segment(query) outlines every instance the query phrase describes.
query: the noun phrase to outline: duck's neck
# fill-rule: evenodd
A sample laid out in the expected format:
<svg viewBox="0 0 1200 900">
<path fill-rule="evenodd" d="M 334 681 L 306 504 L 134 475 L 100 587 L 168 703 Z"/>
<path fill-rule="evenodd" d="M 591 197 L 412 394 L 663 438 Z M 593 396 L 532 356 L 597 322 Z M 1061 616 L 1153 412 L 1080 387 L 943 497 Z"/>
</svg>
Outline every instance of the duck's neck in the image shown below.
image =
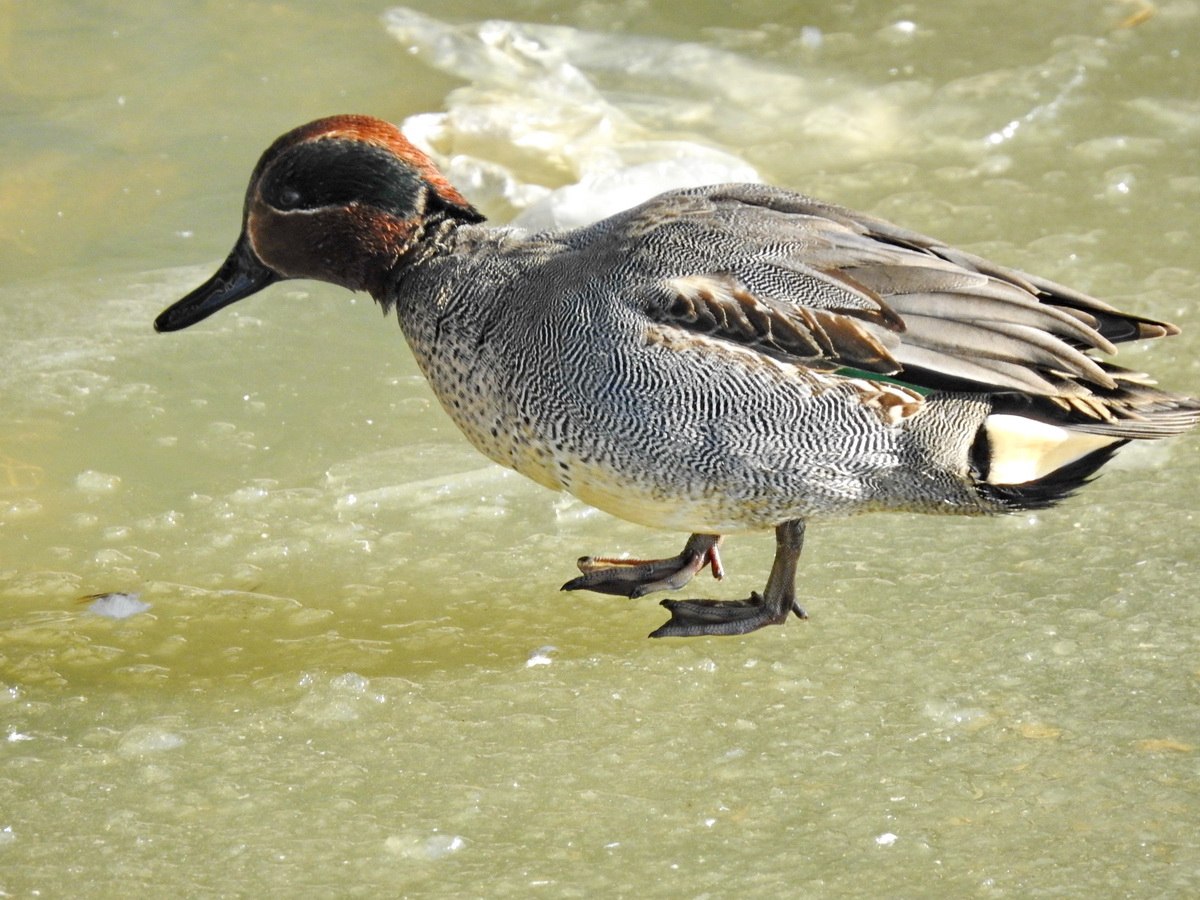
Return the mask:
<svg viewBox="0 0 1200 900">
<path fill-rule="evenodd" d="M 387 312 L 396 302 L 400 285 L 407 275 L 434 259 L 451 251 L 455 244 L 455 234 L 461 227 L 475 223 L 455 216 L 443 213 L 437 213 L 426 218 L 416 230 L 408 235 L 395 256 L 395 262 L 387 267 L 381 267 L 364 279 L 364 288 Z"/>
</svg>

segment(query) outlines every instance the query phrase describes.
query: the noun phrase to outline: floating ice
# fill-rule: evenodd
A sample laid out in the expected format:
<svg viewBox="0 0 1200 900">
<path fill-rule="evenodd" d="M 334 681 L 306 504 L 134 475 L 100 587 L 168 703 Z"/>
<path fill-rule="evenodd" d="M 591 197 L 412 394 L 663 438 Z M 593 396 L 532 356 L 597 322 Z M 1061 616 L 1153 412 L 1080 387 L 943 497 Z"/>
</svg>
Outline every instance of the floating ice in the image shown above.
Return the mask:
<svg viewBox="0 0 1200 900">
<path fill-rule="evenodd" d="M 92 470 L 87 470 L 77 475 L 75 481 L 76 488 L 85 493 L 92 494 L 106 494 L 113 493 L 119 488 L 121 480 L 118 476 L 99 472 Z"/>
<path fill-rule="evenodd" d="M 547 645 L 539 648 L 533 652 L 527 660 L 525 664 L 527 668 L 550 665 L 552 661 L 550 654 L 557 652 L 557 648 L 551 645 Z"/>
<path fill-rule="evenodd" d="M 449 835 L 437 833 L 423 838 L 414 833 L 389 836 L 384 843 L 386 850 L 396 856 L 409 859 L 423 859 L 434 860 L 445 857 L 462 849 L 467 845 L 465 839 L 458 835 Z"/>
<path fill-rule="evenodd" d="M 431 859 L 441 858 L 462 849 L 467 844 L 461 836 L 455 835 L 432 835 L 425 843 L 426 855 Z"/>
<path fill-rule="evenodd" d="M 951 702 L 935 700 L 929 700 L 924 704 L 923 713 L 943 728 L 964 728 L 968 730 L 973 730 L 986 724 L 991 721 L 991 716 L 986 709 L 981 708 L 960 706 Z"/>
<path fill-rule="evenodd" d="M 368 679 L 354 672 L 348 672 L 329 679 L 330 687 L 335 690 L 354 695 L 361 695 L 365 693 L 370 683 Z"/>
<path fill-rule="evenodd" d="M 146 611 L 151 608 L 151 604 L 141 601 L 139 593 L 114 592 L 94 595 L 89 598 L 92 602 L 88 605 L 88 611 L 94 614 L 115 619 L 124 619 Z"/>
<path fill-rule="evenodd" d="M 890 832 L 886 832 L 879 835 L 875 838 L 875 843 L 880 846 L 891 846 L 898 840 L 898 836 L 895 834 Z"/>
<path fill-rule="evenodd" d="M 181 735 L 155 726 L 135 726 L 125 733 L 118 743 L 117 752 L 124 756 L 139 756 L 171 750 L 181 746 L 186 742 Z"/>
<path fill-rule="evenodd" d="M 300 685 L 309 690 L 296 706 L 297 713 L 321 724 L 330 725 L 359 719 L 364 708 L 385 703 L 387 698 L 384 694 L 369 691 L 371 680 L 354 672 L 349 672 L 327 678 L 305 673 L 300 680 Z"/>
<path fill-rule="evenodd" d="M 385 21 L 392 34 L 431 66 L 469 80 L 470 84 L 449 94 L 446 112 L 411 117 L 403 123 L 405 134 L 437 158 L 450 180 L 468 193 L 476 203 L 520 215 L 517 223 L 530 228 L 578 226 L 625 209 L 666 189 L 727 181 L 759 181 L 757 170 L 733 153 L 683 137 L 656 137 L 613 99 L 620 93 L 627 107 L 661 93 L 661 83 L 672 71 L 681 85 L 698 70 L 691 64 L 679 65 L 679 54 L 733 56 L 714 49 L 645 38 L 613 37 L 564 27 L 497 21 L 452 26 L 410 9 L 398 8 L 386 14 Z M 720 89 L 710 81 L 692 98 L 673 96 L 670 106 L 680 127 Z M 592 77 L 616 74 L 625 80 L 643 81 L 636 92 L 603 91 Z M 724 71 L 724 59 L 695 60 L 701 71 Z"/>
<path fill-rule="evenodd" d="M 780 146 L 802 148 L 805 167 L 819 170 L 907 156 L 925 158 L 934 146 L 980 166 L 995 156 L 996 148 L 1027 130 L 1056 137 L 1063 113 L 1092 72 L 1107 65 L 1107 44 L 1072 43 L 1035 65 L 934 86 L 918 78 L 872 85 L 815 57 L 824 40 L 819 29 L 803 28 L 797 39 L 812 54 L 796 72 L 707 44 L 501 20 L 450 24 L 402 6 L 384 14 L 389 32 L 420 61 L 468 82 L 445 97 L 445 112 L 416 115 L 402 123 L 406 135 L 435 158 L 449 179 L 490 215 L 531 229 L 584 225 L 672 188 L 761 179 L 751 160 L 774 160 Z M 909 41 L 922 32 L 914 22 L 900 19 L 876 39 Z M 995 100 L 982 106 L 972 99 L 983 89 Z M 1043 100 L 1030 108 L 1031 84 Z"/>
</svg>

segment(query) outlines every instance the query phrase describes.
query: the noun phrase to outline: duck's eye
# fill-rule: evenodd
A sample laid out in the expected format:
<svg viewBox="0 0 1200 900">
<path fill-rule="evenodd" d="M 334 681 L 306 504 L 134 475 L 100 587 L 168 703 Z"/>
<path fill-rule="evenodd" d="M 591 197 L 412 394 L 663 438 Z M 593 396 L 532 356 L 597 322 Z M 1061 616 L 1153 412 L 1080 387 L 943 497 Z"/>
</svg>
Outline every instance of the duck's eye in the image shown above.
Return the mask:
<svg viewBox="0 0 1200 900">
<path fill-rule="evenodd" d="M 291 187 L 282 187 L 279 192 L 278 200 L 275 205 L 281 209 L 293 209 L 301 206 L 301 195 L 299 191 Z"/>
<path fill-rule="evenodd" d="M 300 209 L 307 205 L 300 189 L 283 179 L 267 179 L 262 186 L 262 197 L 270 206 L 282 211 L 290 211 Z"/>
<path fill-rule="evenodd" d="M 290 167 L 277 167 L 264 178 L 260 187 L 262 199 L 277 210 L 289 211 L 322 205 L 305 199 L 305 192 L 299 183 L 304 178 L 304 173 L 296 171 Z"/>
</svg>

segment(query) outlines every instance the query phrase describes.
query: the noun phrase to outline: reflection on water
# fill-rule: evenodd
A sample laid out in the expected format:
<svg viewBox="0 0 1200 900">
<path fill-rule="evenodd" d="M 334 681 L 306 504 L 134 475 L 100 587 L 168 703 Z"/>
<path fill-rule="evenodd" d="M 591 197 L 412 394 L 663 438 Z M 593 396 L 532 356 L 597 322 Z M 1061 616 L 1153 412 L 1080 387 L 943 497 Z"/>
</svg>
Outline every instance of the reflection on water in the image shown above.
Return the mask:
<svg viewBox="0 0 1200 900">
<path fill-rule="evenodd" d="M 281 285 L 181 335 L 153 335 L 152 316 L 208 274 L 234 237 L 245 177 L 265 142 L 297 122 L 339 110 L 389 115 L 428 145 L 467 194 L 499 220 L 580 222 L 677 183 L 760 177 L 870 210 L 1186 326 L 1182 337 L 1120 354 L 1181 390 L 1200 390 L 1197 242 L 1200 106 L 1194 88 L 1200 9 L 1189 0 L 1161 4 L 1142 20 L 1133 5 L 938 4 L 904 11 L 844 4 L 798 14 L 791 4 L 555 4 L 529 0 L 499 14 L 492 3 L 427 4 L 384 14 L 371 4 L 198 6 L 91 5 L 86 18 L 56 2 L 0 11 L 0 68 L 12 101 L 0 124 L 10 158 L 0 176 L 0 386 L 6 415 L 0 434 L 0 891 L 17 895 L 251 893 L 267 883 L 290 894 L 593 895 L 860 895 L 887 880 L 901 895 L 1188 895 L 1198 887 L 1196 653 L 1195 438 L 1127 451 L 1099 482 L 1060 511 L 992 522 L 876 517 L 814 528 L 801 579 L 812 621 L 736 640 L 652 643 L 641 637 L 663 618 L 654 602 L 558 594 L 582 552 L 674 553 L 679 539 L 617 522 L 488 464 L 466 446 L 433 403 L 395 328 L 362 299 L 307 282 Z M 757 587 L 772 551 L 768 537 L 732 543 L 725 596 Z"/>
</svg>

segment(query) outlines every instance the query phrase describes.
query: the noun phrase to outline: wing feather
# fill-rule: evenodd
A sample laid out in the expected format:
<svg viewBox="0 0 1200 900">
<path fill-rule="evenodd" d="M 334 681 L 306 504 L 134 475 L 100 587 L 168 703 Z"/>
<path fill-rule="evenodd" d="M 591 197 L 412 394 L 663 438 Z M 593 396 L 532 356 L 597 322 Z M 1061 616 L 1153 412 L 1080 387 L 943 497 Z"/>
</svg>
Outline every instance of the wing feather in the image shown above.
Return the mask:
<svg viewBox="0 0 1200 900">
<path fill-rule="evenodd" d="M 1093 358 L 1092 353 L 1114 354 L 1118 342 L 1177 334 L 1176 326 L 1123 312 L 1078 291 L 992 262 L 884 221 L 798 195 L 759 185 L 728 185 L 666 193 L 634 213 L 645 220 L 637 231 L 654 257 L 678 263 L 645 299 L 644 312 L 652 322 L 747 347 L 774 358 L 828 371 L 844 368 L 885 375 L 918 388 L 1021 393 L 1092 426 L 1111 432 L 1153 436 L 1181 431 L 1200 420 L 1197 402 L 1150 388 L 1147 379 Z"/>
</svg>

